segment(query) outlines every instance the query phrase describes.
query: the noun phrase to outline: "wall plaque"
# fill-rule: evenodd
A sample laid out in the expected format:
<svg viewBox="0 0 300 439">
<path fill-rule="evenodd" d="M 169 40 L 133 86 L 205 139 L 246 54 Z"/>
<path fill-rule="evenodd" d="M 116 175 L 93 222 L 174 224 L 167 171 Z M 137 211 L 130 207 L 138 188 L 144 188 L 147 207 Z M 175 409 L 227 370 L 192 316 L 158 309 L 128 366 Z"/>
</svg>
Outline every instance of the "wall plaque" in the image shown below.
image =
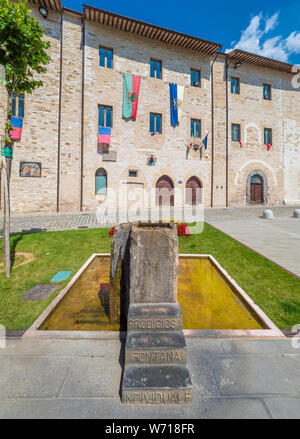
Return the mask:
<svg viewBox="0 0 300 439">
<path fill-rule="evenodd" d="M 20 177 L 41 177 L 41 163 L 39 162 L 26 162 L 22 161 L 21 163 L 20 161 Z"/>
</svg>

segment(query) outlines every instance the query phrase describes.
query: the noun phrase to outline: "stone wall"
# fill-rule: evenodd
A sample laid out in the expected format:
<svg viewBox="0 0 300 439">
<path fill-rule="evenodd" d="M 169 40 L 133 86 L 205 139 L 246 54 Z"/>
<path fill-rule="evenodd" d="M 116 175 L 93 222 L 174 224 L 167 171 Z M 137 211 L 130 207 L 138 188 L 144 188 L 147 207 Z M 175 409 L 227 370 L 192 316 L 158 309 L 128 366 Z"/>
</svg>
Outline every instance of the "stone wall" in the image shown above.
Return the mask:
<svg viewBox="0 0 300 439">
<path fill-rule="evenodd" d="M 59 205 L 60 211 L 78 211 L 80 208 L 80 172 L 81 150 L 81 111 L 82 69 L 82 37 L 81 16 L 76 14 L 65 13 L 63 21 L 62 83 L 61 127 L 60 174 L 60 201 Z"/>
<path fill-rule="evenodd" d="M 300 72 L 293 78 L 293 82 L 290 78 L 286 81 L 286 87 L 287 91 L 284 95 L 284 111 L 283 109 L 284 117 L 283 126 L 284 136 L 283 140 L 284 146 L 284 202 L 291 205 L 300 204 L 300 115 Z"/>
<path fill-rule="evenodd" d="M 48 52 L 51 57 L 51 62 L 48 66 L 47 73 L 43 76 L 44 86 L 38 89 L 32 94 L 25 94 L 25 111 L 23 123 L 22 138 L 14 144 L 14 155 L 12 165 L 11 192 L 11 213 L 56 211 L 57 175 L 58 116 L 59 86 L 60 38 L 60 17 L 58 13 L 50 10 L 47 20 L 42 19 L 36 7 L 31 4 L 32 14 L 39 19 L 44 26 L 45 32 L 45 39 L 51 41 L 51 47 Z M 42 162 L 42 174 L 40 178 L 19 177 L 20 161 Z M 6 114 L 7 94 L 5 88 L 0 88 L 0 105 Z M 1 110 L 0 121 L 0 134 L 4 134 L 3 118 L 4 114 Z"/>
<path fill-rule="evenodd" d="M 186 146 L 190 141 L 190 118 L 201 119 L 202 137 L 211 130 L 210 71 L 210 57 L 143 38 L 137 39 L 132 35 L 122 31 L 118 32 L 91 22 L 86 22 L 86 38 L 85 61 L 86 65 L 85 84 L 84 187 L 84 208 L 94 208 L 104 202 L 102 195 L 95 195 L 95 171 L 102 166 L 107 172 L 109 186 L 117 191 L 120 181 L 143 185 L 149 194 L 160 177 L 165 174 L 171 178 L 175 188 L 182 189 L 189 177 L 195 175 L 203 182 L 205 193 L 205 202 L 209 204 L 210 192 L 209 178 L 210 172 L 210 152 L 200 160 L 200 153 L 192 151 L 186 161 Z M 117 152 L 117 162 L 102 162 L 102 155 L 97 146 L 97 130 L 98 104 L 113 106 L 113 118 L 112 139 L 110 150 Z M 141 76 L 141 82 L 137 120 L 123 120 L 122 115 L 123 87 L 123 72 Z M 170 121 L 170 109 L 169 86 L 170 81 L 184 86 L 184 99 L 182 119 L 179 127 L 172 127 Z M 99 45 L 112 48 L 114 52 L 114 60 L 113 69 L 106 69 L 99 66 Z M 151 136 L 149 129 L 149 112 L 162 113 L 162 134 Z M 150 78 L 150 58 L 162 60 L 163 69 L 162 80 Z M 190 68 L 201 69 L 201 89 L 190 86 Z M 147 156 L 151 152 L 158 158 L 155 166 L 147 166 Z M 128 178 L 129 169 L 137 170 L 137 178 Z M 180 205 L 179 197 L 175 197 L 175 205 Z M 210 138 L 208 150 L 210 150 Z"/>
<path fill-rule="evenodd" d="M 155 204 L 154 192 L 157 180 L 163 175 L 170 176 L 175 188 L 175 207 L 185 202 L 183 189 L 191 176 L 197 176 L 204 186 L 204 206 L 211 205 L 212 128 L 211 123 L 211 65 L 214 58 L 200 53 L 112 29 L 86 20 L 85 33 L 84 123 L 83 152 L 83 210 L 93 210 L 100 206 L 110 209 L 114 206 L 114 196 L 109 192 L 108 196 L 95 194 L 95 174 L 98 168 L 104 168 L 107 173 L 109 191 L 118 192 L 119 185 L 129 191 L 128 198 L 134 188 L 146 189 L 147 195 L 142 201 L 142 207 L 148 207 Z M 229 128 L 228 199 L 230 207 L 247 205 L 247 179 L 253 170 L 261 171 L 267 180 L 266 202 L 270 204 L 300 202 L 300 116 L 300 89 L 292 88 L 290 75 L 277 71 L 246 64 L 237 69 L 230 63 L 228 74 L 229 104 Z M 25 110 L 24 125 L 21 142 L 15 142 L 11 189 L 13 213 L 56 211 L 58 179 L 58 141 L 60 54 L 60 15 L 50 9 L 47 21 L 40 16 L 36 6 L 31 5 L 33 13 L 45 27 L 45 38 L 51 41 L 50 55 L 52 59 L 44 78 L 44 87 L 25 97 Z M 82 18 L 80 14 L 64 11 L 63 28 L 59 193 L 59 211 L 78 211 L 80 207 L 81 159 L 82 63 L 83 59 L 82 32 Z M 214 126 L 215 132 L 213 198 L 213 206 L 226 206 L 226 130 L 225 55 L 219 55 L 214 65 Z M 123 84 L 123 72 L 141 76 L 141 84 L 137 120 L 124 120 L 122 116 Z M 98 104 L 113 106 L 112 140 L 109 150 L 117 155 L 116 161 L 106 161 L 102 149 L 97 145 Z M 184 85 L 184 100 L 181 124 L 175 128 L 170 125 L 169 82 Z M 200 159 L 199 151 L 191 151 L 186 160 L 186 148 L 190 141 L 190 118 L 201 119 L 201 139 L 209 132 L 208 147 Z M 42 178 L 19 177 L 20 161 L 42 162 Z M 112 48 L 114 52 L 113 69 L 99 67 L 99 46 Z M 151 136 L 149 130 L 149 112 L 162 113 L 162 134 Z M 150 58 L 162 60 L 162 80 L 150 78 Z M 0 88 L 0 134 L 3 134 L 3 123 L 6 107 L 6 90 Z M 231 123 L 241 124 L 242 149 L 238 142 L 231 142 Z M 273 148 L 269 152 L 263 141 L 263 128 L 273 128 Z M 190 86 L 190 68 L 201 70 L 201 88 Z M 240 95 L 230 94 L 230 76 L 240 77 Z M 263 100 L 263 83 L 272 85 L 272 101 Z M 147 166 L 147 155 L 156 154 L 157 160 L 154 166 Z M 129 177 L 129 170 L 137 171 L 137 177 Z M 3 192 L 1 206 L 3 210 Z"/>
<path fill-rule="evenodd" d="M 267 204 L 282 204 L 283 198 L 283 154 L 284 150 L 283 133 L 284 110 L 283 101 L 284 94 L 287 93 L 286 82 L 290 75 L 273 70 L 261 68 L 247 64 L 243 64 L 236 70 L 232 63 L 229 67 L 228 77 L 238 77 L 240 81 L 240 95 L 229 93 L 229 201 L 230 205 L 244 206 L 246 202 L 246 184 L 249 173 L 253 170 L 260 170 L 266 175 L 268 188 L 266 198 Z M 242 149 L 239 142 L 231 142 L 231 123 L 241 124 L 241 133 Z M 272 128 L 272 147 L 269 152 L 264 142 L 264 128 Z M 271 85 L 272 100 L 263 99 L 263 83 Z"/>
</svg>

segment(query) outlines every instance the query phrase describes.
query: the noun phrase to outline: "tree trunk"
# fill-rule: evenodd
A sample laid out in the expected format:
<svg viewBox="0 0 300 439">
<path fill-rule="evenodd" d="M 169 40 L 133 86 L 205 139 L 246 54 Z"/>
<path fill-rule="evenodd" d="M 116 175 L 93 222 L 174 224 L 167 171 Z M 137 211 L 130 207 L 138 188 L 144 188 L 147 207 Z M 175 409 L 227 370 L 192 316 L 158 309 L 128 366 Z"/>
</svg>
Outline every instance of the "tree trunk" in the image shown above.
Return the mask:
<svg viewBox="0 0 300 439">
<path fill-rule="evenodd" d="M 3 157 L 4 196 L 4 213 L 3 236 L 3 253 L 6 272 L 6 277 L 9 278 L 11 271 L 11 263 L 10 240 L 10 186 L 11 166 L 12 158 L 7 157 Z M 7 121 L 10 121 L 11 117 L 12 109 L 12 92 L 8 91 Z M 10 129 L 6 128 L 5 137 L 9 138 L 9 130 Z M 9 146 L 13 146 L 11 143 Z"/>
</svg>

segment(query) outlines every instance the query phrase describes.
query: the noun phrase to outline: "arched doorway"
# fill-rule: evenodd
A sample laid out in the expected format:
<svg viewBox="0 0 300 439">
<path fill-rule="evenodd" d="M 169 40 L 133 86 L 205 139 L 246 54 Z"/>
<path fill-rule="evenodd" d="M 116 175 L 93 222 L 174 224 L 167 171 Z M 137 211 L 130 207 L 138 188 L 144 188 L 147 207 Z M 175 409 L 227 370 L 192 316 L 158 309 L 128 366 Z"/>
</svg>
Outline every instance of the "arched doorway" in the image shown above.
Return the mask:
<svg viewBox="0 0 300 439">
<path fill-rule="evenodd" d="M 263 202 L 263 179 L 257 174 L 256 174 L 251 177 L 250 184 L 250 203 L 253 204 L 262 204 Z"/>
<path fill-rule="evenodd" d="M 186 184 L 186 194 L 185 196 L 186 204 L 191 205 L 198 205 L 202 203 L 202 196 L 201 192 L 202 184 L 200 180 L 195 176 L 191 176 L 188 180 Z"/>
<path fill-rule="evenodd" d="M 267 204 L 268 200 L 268 181 L 267 177 L 264 172 L 260 169 L 253 169 L 248 175 L 246 182 L 246 200 L 247 204 Z"/>
<path fill-rule="evenodd" d="M 156 185 L 156 206 L 174 206 L 174 186 L 172 181 L 168 176 L 164 175 L 164 176 L 160 177 L 157 182 Z"/>
</svg>

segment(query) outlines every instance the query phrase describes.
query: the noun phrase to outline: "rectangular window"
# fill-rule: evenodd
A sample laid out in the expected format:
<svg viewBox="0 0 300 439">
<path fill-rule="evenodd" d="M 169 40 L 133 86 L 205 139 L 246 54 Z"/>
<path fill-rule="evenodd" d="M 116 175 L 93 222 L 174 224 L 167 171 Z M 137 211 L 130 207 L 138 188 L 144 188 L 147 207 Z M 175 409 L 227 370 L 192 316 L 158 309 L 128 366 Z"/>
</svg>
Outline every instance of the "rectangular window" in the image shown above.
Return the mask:
<svg viewBox="0 0 300 439">
<path fill-rule="evenodd" d="M 98 126 L 103 127 L 112 127 L 112 107 L 108 106 L 99 105 L 98 108 Z"/>
<path fill-rule="evenodd" d="M 107 189 L 106 176 L 97 176 L 96 174 L 96 195 L 106 195 L 107 191 Z"/>
<path fill-rule="evenodd" d="M 196 138 L 200 138 L 201 136 L 201 120 L 193 119 L 191 119 L 191 137 Z"/>
<path fill-rule="evenodd" d="M 235 77 L 231 77 L 231 93 L 234 94 L 240 94 L 240 79 Z"/>
<path fill-rule="evenodd" d="M 162 77 L 162 62 L 157 60 L 151 59 L 150 62 L 150 77 L 158 79 L 161 79 Z"/>
<path fill-rule="evenodd" d="M 113 51 L 114 50 L 103 47 L 100 47 L 99 50 L 99 64 L 102 68 L 103 67 L 111 69 L 113 68 Z"/>
<path fill-rule="evenodd" d="M 265 84 L 263 84 L 263 99 L 267 100 L 271 100 L 271 85 Z"/>
<path fill-rule="evenodd" d="M 266 144 L 272 145 L 272 129 L 266 128 L 264 128 L 264 144 L 265 144 L 268 145 Z"/>
<path fill-rule="evenodd" d="M 131 170 L 129 170 L 129 177 L 137 177 L 137 171 Z"/>
<path fill-rule="evenodd" d="M 201 87 L 201 72 L 198 70 L 191 69 L 191 86 L 200 87 Z"/>
<path fill-rule="evenodd" d="M 150 113 L 150 132 L 153 133 L 157 133 L 161 134 L 162 132 L 162 114 Z"/>
<path fill-rule="evenodd" d="M 240 142 L 240 125 L 238 124 L 233 124 L 231 125 L 232 141 Z"/>
<path fill-rule="evenodd" d="M 23 119 L 24 115 L 24 94 L 19 95 L 15 94 L 13 94 L 12 103 L 12 116 L 22 117 Z"/>
</svg>

